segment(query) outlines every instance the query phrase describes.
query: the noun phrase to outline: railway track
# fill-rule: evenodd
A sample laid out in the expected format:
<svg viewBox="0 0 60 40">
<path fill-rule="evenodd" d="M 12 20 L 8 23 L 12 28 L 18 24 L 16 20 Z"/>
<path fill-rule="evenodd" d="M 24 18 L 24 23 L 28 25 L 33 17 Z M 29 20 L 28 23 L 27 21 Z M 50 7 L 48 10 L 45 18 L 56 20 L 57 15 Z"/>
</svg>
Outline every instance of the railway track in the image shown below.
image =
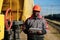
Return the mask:
<svg viewBox="0 0 60 40">
<path fill-rule="evenodd" d="M 52 26 L 54 28 L 58 30 L 60 34 L 60 25 L 55 23 L 48 20 L 47 19 L 48 24 Z"/>
</svg>

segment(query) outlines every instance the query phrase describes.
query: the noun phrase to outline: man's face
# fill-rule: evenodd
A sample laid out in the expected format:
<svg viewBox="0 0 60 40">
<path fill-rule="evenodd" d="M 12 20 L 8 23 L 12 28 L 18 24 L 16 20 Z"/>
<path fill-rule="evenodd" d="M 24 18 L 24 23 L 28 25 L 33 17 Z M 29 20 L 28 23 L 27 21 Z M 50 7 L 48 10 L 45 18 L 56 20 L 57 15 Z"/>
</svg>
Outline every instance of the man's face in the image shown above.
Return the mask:
<svg viewBox="0 0 60 40">
<path fill-rule="evenodd" d="M 39 15 L 40 11 L 33 11 L 33 15 L 36 17 Z"/>
</svg>

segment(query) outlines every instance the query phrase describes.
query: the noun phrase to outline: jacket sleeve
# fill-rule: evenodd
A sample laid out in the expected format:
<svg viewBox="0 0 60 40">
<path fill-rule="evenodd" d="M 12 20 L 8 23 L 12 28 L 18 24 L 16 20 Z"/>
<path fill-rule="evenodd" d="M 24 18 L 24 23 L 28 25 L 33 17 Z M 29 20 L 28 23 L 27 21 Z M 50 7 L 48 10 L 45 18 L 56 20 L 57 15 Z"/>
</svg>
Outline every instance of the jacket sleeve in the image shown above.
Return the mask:
<svg viewBox="0 0 60 40">
<path fill-rule="evenodd" d="M 28 27 L 27 22 L 28 24 L 28 19 L 24 22 L 23 27 L 23 32 L 26 34 L 28 34 Z"/>
<path fill-rule="evenodd" d="M 43 34 L 45 34 L 47 33 L 47 27 L 48 25 L 45 19 L 43 17 L 43 22 L 42 27 L 43 25 L 43 32 L 42 30 Z"/>
<path fill-rule="evenodd" d="M 48 25 L 47 21 L 43 18 L 43 24 L 45 29 L 47 30 L 48 29 Z"/>
</svg>

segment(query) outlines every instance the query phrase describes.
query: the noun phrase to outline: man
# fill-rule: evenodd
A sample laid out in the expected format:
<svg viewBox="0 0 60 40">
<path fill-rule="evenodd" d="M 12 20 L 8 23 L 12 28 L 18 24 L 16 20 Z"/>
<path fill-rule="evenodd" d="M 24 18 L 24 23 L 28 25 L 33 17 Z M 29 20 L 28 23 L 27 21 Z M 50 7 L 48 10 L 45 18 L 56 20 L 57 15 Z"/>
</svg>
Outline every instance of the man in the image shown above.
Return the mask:
<svg viewBox="0 0 60 40">
<path fill-rule="evenodd" d="M 33 7 L 33 12 L 32 16 L 28 18 L 25 22 L 23 26 L 23 30 L 25 34 L 26 33 L 28 38 L 26 39 L 29 40 L 44 40 L 43 37 L 44 39 L 44 34 L 46 34 L 46 25 L 47 27 L 46 22 L 43 17 L 39 15 L 39 14 L 41 10 L 40 6 L 36 5 Z"/>
</svg>

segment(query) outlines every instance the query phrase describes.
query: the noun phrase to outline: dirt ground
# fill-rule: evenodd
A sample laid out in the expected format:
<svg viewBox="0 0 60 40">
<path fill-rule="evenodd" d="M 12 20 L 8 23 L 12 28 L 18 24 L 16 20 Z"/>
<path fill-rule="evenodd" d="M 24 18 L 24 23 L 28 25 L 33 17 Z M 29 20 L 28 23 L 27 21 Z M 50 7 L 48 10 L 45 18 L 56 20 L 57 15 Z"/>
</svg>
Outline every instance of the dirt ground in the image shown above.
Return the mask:
<svg viewBox="0 0 60 40">
<path fill-rule="evenodd" d="M 24 34 L 24 32 L 21 32 L 20 38 L 22 39 L 19 40 L 27 40 L 27 36 L 28 35 Z"/>
<path fill-rule="evenodd" d="M 49 30 L 46 32 L 48 32 L 45 36 L 45 40 L 60 40 L 60 34 L 56 29 L 49 25 Z"/>
<path fill-rule="evenodd" d="M 57 30 L 52 27 L 49 25 L 49 30 L 48 30 L 46 35 L 45 36 L 44 40 L 60 40 L 60 35 Z M 20 37 L 21 39 L 22 40 L 27 40 L 27 35 L 22 32 L 21 33 Z"/>
</svg>

